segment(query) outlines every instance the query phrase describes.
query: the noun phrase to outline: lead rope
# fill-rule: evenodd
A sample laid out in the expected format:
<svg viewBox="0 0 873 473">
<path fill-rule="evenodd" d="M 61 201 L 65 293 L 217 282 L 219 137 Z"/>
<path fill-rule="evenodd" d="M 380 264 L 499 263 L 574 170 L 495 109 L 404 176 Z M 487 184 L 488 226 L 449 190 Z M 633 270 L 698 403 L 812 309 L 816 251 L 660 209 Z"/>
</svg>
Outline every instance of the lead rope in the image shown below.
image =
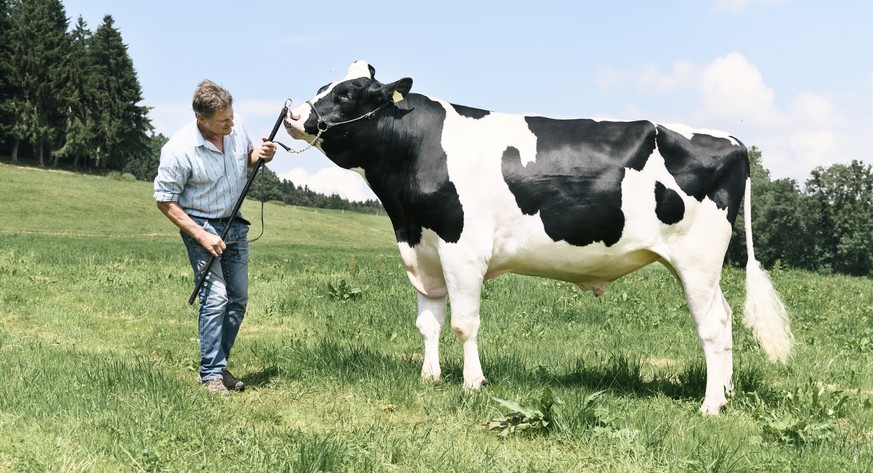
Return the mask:
<svg viewBox="0 0 873 473">
<path fill-rule="evenodd" d="M 226 241 L 225 244 L 227 245 L 241 243 L 252 243 L 256 241 L 262 237 L 264 233 L 264 227 L 265 229 L 264 221 L 265 223 L 264 216 L 264 206 L 265 200 L 261 199 L 260 221 L 261 225 L 261 230 L 258 236 L 252 239 L 242 240 Z M 232 221 L 227 224 L 232 224 Z"/>
</svg>

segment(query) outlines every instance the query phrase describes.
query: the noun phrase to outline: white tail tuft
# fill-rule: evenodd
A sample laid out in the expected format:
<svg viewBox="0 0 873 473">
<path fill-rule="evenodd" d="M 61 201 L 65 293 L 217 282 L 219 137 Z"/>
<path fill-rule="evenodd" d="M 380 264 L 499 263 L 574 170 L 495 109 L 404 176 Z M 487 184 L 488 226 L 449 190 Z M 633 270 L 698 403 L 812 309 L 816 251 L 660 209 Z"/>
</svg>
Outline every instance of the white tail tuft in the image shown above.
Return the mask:
<svg viewBox="0 0 873 473">
<path fill-rule="evenodd" d="M 787 311 L 779 295 L 775 290 L 770 279 L 755 258 L 752 243 L 751 210 L 751 180 L 747 179 L 744 200 L 744 221 L 746 236 L 747 252 L 749 256 L 746 268 L 746 299 L 744 311 L 744 325 L 752 330 L 755 337 L 771 362 L 779 361 L 785 364 L 789 357 L 793 342 Z"/>
<path fill-rule="evenodd" d="M 790 330 L 787 311 L 779 295 L 773 287 L 769 278 L 756 260 L 751 260 L 747 263 L 746 288 L 747 293 L 744 311 L 744 324 L 752 330 L 759 344 L 772 362 L 778 361 L 786 363 L 790 354 L 793 340 Z"/>
</svg>

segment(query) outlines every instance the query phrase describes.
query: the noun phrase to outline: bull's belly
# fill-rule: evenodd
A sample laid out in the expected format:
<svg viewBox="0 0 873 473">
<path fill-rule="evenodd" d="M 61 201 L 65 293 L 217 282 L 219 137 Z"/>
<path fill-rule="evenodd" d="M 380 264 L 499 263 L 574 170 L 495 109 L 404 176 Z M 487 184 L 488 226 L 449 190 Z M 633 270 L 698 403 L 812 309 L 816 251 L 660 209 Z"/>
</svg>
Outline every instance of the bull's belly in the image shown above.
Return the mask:
<svg viewBox="0 0 873 473">
<path fill-rule="evenodd" d="M 659 260 L 659 256 L 650 250 L 637 248 L 608 248 L 599 243 L 578 248 L 560 241 L 534 249 L 517 252 L 495 255 L 492 259 L 486 274 L 487 279 L 506 272 L 565 281 L 576 284 L 583 288 L 599 293 L 610 283 L 623 276 Z"/>
<path fill-rule="evenodd" d="M 516 226 L 513 231 L 502 235 L 498 232 L 492 244 L 463 239 L 459 244 L 445 244 L 430 230 L 424 231 L 421 244 L 411 247 L 404 242 L 398 245 L 410 281 L 418 292 L 428 297 L 440 297 L 447 294 L 444 271 L 449 268 L 454 272 L 475 272 L 485 264 L 484 280 L 508 272 L 569 282 L 600 295 L 609 284 L 623 276 L 662 259 L 657 249 L 661 246 L 655 241 L 627 238 L 614 245 L 608 247 L 601 243 L 596 243 L 582 247 L 571 245 L 563 241 L 555 242 L 543 233 Z M 490 233 L 479 230 L 476 234 Z"/>
</svg>

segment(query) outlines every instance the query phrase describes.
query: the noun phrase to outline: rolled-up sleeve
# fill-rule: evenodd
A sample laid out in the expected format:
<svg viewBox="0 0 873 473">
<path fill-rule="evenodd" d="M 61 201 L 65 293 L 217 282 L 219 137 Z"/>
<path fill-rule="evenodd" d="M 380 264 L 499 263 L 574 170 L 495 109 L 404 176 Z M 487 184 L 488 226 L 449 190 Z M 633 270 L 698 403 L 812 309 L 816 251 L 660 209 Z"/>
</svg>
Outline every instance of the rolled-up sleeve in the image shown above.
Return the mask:
<svg viewBox="0 0 873 473">
<path fill-rule="evenodd" d="M 165 147 L 162 151 L 157 175 L 154 181 L 154 200 L 157 202 L 178 202 L 189 173 L 184 167 L 179 155 L 171 149 Z"/>
</svg>

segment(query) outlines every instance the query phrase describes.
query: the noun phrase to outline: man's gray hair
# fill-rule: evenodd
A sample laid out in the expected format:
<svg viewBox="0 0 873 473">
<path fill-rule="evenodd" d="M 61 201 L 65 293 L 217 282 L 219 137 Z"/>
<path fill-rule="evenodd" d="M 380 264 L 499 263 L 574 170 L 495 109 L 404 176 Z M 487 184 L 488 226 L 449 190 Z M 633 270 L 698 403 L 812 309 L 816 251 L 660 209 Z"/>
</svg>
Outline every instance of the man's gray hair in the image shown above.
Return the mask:
<svg viewBox="0 0 873 473">
<path fill-rule="evenodd" d="M 192 107 L 195 114 L 208 118 L 218 111 L 233 105 L 233 99 L 229 91 L 222 87 L 207 79 L 200 82 L 195 90 L 193 98 Z"/>
</svg>

